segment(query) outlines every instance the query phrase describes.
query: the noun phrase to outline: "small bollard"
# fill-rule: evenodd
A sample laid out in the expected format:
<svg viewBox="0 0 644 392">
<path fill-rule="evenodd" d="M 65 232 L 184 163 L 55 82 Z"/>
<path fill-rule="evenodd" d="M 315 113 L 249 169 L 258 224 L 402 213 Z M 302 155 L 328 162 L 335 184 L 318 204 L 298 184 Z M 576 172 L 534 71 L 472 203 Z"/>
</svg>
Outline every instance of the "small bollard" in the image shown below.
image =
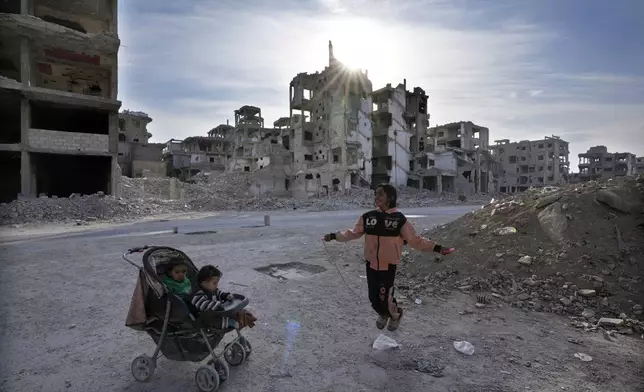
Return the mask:
<svg viewBox="0 0 644 392">
<path fill-rule="evenodd" d="M 269 215 L 265 215 L 264 218 L 264 225 L 266 226 L 270 226 L 270 217 Z"/>
<path fill-rule="evenodd" d="M 172 234 L 177 234 L 178 232 L 178 227 L 173 227 L 172 232 L 174 233 Z"/>
</svg>

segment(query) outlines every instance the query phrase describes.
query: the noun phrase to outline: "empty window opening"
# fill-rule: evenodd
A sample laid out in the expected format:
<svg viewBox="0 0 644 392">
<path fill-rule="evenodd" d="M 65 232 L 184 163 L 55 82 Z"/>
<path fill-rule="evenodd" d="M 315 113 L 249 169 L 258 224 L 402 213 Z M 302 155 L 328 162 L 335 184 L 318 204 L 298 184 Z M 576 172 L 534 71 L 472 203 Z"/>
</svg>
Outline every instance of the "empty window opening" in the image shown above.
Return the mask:
<svg viewBox="0 0 644 392">
<path fill-rule="evenodd" d="M 244 166 L 244 172 L 250 172 L 250 166 Z"/>
<path fill-rule="evenodd" d="M 209 157 L 209 162 L 214 163 L 215 162 L 215 158 L 213 157 Z"/>
<path fill-rule="evenodd" d="M 306 131 L 304 133 L 304 140 L 307 141 L 311 141 L 313 140 L 313 136 L 312 132 Z"/>
<path fill-rule="evenodd" d="M 310 174 L 306 174 L 305 177 L 306 180 L 311 180 L 313 179 L 313 175 L 309 173 Z"/>
<path fill-rule="evenodd" d="M 0 13 L 19 14 L 21 13 L 21 8 L 20 1 L 10 0 L 0 0 Z"/>
<path fill-rule="evenodd" d="M 118 138 L 120 142 L 125 142 L 126 140 L 126 136 L 124 134 L 120 133 L 119 132 Z"/>
<path fill-rule="evenodd" d="M 21 142 L 21 124 L 20 126 L 21 100 L 20 95 L 16 94 L 11 91 L 2 90 L 0 93 L 0 126 L 2 130 L 0 133 L 0 144 L 16 144 Z"/>
<path fill-rule="evenodd" d="M 509 159 L 509 163 L 517 163 L 517 156 L 510 156 Z"/>
<path fill-rule="evenodd" d="M 133 141 L 133 142 L 138 143 L 139 141 L 139 139 L 138 138 L 134 138 Z M 197 158 L 198 160 L 198 157 Z"/>
<path fill-rule="evenodd" d="M 307 161 L 313 161 L 313 155 L 307 154 L 304 155 L 304 160 Z"/>
<path fill-rule="evenodd" d="M 60 105 L 38 102 L 31 102 L 31 127 L 37 129 L 62 131 L 82 133 L 101 134 L 105 135 L 109 134 L 109 117 L 108 112 L 88 109 L 81 109 Z"/>
<path fill-rule="evenodd" d="M 45 154 L 31 153 L 32 173 L 36 179 L 36 193 L 50 196 L 69 197 L 72 193 L 83 194 L 93 194 L 100 191 L 108 193 L 110 188 L 111 168 L 111 157 L 55 154 Z"/>
<path fill-rule="evenodd" d="M 2 168 L 3 178 L 0 182 L 0 203 L 7 203 L 17 198 L 17 196 L 21 191 L 21 153 L 19 152 L 0 151 L 0 164 Z"/>
</svg>

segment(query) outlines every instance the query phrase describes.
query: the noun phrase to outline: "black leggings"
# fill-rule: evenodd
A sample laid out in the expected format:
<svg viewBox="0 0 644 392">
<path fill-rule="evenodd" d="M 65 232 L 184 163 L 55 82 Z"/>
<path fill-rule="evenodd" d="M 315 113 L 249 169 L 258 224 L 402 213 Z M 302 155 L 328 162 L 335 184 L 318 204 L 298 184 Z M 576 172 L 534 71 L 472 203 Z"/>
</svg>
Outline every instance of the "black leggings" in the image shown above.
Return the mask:
<svg viewBox="0 0 644 392">
<path fill-rule="evenodd" d="M 394 297 L 394 283 L 396 272 L 396 264 L 390 264 L 388 269 L 380 271 L 370 268 L 370 264 L 367 260 L 366 267 L 366 272 L 368 287 L 369 299 L 373 308 L 379 315 L 392 317 L 393 312 L 393 317 L 397 317 L 397 303 Z"/>
</svg>

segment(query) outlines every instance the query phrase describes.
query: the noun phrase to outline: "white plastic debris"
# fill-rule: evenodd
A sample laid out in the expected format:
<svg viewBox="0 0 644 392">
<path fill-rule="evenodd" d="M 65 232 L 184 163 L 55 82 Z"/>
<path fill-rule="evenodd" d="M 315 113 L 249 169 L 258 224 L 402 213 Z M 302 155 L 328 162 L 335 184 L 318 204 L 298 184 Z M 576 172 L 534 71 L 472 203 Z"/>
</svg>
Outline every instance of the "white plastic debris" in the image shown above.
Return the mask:
<svg viewBox="0 0 644 392">
<path fill-rule="evenodd" d="M 574 354 L 574 357 L 580 359 L 581 361 L 588 362 L 592 361 L 593 358 L 589 355 L 584 353 L 582 353 L 579 352 Z"/>
<path fill-rule="evenodd" d="M 422 300 L 417 298 L 414 300 L 415 304 L 420 305 L 422 302 Z"/>
<path fill-rule="evenodd" d="M 399 347 L 397 341 L 391 338 L 384 335 L 385 334 L 380 334 L 374 342 L 372 347 L 375 349 L 380 350 L 385 350 Z"/>
<path fill-rule="evenodd" d="M 473 355 L 475 351 L 475 347 L 469 342 L 465 341 L 454 341 L 453 344 L 454 348 L 458 351 L 466 355 Z"/>
<path fill-rule="evenodd" d="M 513 227 L 509 226 L 508 227 L 504 227 L 497 229 L 493 232 L 494 235 L 501 236 L 509 235 L 518 233 L 517 232 L 517 229 Z"/>
</svg>

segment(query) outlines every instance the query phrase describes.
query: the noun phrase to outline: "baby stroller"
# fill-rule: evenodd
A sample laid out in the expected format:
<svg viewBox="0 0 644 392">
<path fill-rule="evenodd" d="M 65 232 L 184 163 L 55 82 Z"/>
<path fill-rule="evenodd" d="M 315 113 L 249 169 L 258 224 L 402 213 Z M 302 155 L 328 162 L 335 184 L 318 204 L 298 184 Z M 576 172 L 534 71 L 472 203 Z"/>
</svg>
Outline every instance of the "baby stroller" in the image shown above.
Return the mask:
<svg viewBox="0 0 644 392">
<path fill-rule="evenodd" d="M 160 246 L 145 246 L 129 249 L 122 257 L 140 271 L 126 321 L 126 326 L 149 334 L 156 344 L 156 348 L 152 357 L 141 355 L 131 363 L 132 376 L 139 382 L 147 382 L 151 379 L 157 364 L 157 359 L 162 355 L 173 361 L 201 362 L 210 356 L 208 363 L 199 367 L 195 375 L 195 380 L 200 392 L 215 392 L 229 377 L 229 366 L 238 366 L 246 360 L 252 351 L 249 341 L 236 329 L 219 330 L 209 327 L 214 319 L 222 316 L 231 317 L 247 306 L 249 300 L 242 295 L 234 294 L 234 300 L 224 302 L 224 310 L 217 312 L 203 312 L 197 318 L 192 314 L 183 299 L 176 295 L 168 293 L 162 282 L 164 267 L 170 257 L 181 257 L 188 266 L 187 278 L 196 283 L 197 268 L 187 255 L 178 249 Z M 216 354 L 215 350 L 223 338 L 225 334 L 234 330 L 237 334 L 235 339 L 224 347 L 222 353 Z M 131 254 L 142 253 L 142 267 L 130 259 Z"/>
</svg>

